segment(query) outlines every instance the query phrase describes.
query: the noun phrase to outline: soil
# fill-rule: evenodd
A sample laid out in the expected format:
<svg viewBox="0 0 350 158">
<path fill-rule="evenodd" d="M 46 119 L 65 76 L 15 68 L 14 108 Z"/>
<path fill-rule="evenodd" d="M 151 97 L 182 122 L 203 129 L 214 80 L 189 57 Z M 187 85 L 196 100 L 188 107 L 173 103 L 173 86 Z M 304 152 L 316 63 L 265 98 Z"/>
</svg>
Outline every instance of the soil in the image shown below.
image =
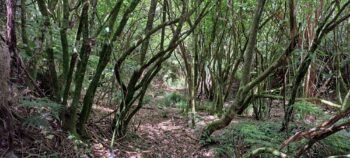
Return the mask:
<svg viewBox="0 0 350 158">
<path fill-rule="evenodd" d="M 195 128 L 191 128 L 191 123 L 181 110 L 176 108 L 169 108 L 147 107 L 141 109 L 131 124 L 129 134 L 117 141 L 113 149 L 113 153 L 117 157 L 131 157 L 129 158 L 148 157 L 177 158 L 187 157 L 215 157 L 214 152 L 201 147 L 199 143 L 198 137 L 204 126 L 209 122 L 218 118 L 203 112 L 198 112 L 198 121 Z M 109 146 L 108 139 L 104 139 L 105 141 L 101 142 L 102 139 L 95 139 L 94 144 L 94 155 L 98 157 L 107 157 L 111 155 L 110 149 L 108 150 Z"/>
</svg>

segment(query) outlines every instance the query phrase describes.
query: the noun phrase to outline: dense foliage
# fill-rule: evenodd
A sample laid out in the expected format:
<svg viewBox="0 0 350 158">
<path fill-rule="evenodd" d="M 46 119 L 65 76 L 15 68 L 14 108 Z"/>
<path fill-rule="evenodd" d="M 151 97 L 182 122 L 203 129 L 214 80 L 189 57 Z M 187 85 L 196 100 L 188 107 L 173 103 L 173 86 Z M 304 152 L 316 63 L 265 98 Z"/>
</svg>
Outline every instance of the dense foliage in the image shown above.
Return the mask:
<svg viewBox="0 0 350 158">
<path fill-rule="evenodd" d="M 255 0 L 117 0 L 113 1 L 83 0 L 6 0 L 0 2 L 0 54 L 0 133 L 4 133 L 0 138 L 0 157 L 21 155 L 30 157 L 32 153 L 26 155 L 19 146 L 46 146 L 43 153 L 40 147 L 32 149 L 40 156 L 53 154 L 57 157 L 81 157 L 87 156 L 128 157 L 121 142 L 130 143 L 137 152 L 152 157 L 168 157 L 167 153 L 146 153 L 151 148 L 157 152 L 161 151 L 153 146 L 157 141 L 176 144 L 170 146 L 171 157 L 176 157 L 177 148 L 187 157 L 204 156 L 213 149 L 218 157 L 268 157 L 272 155 L 279 157 L 316 157 L 350 153 L 349 145 L 350 108 L 350 0 L 287 0 L 277 1 Z M 153 142 L 142 147 L 135 145 L 139 141 L 147 143 L 150 138 Z M 30 136 L 29 132 L 36 133 L 35 137 Z M 189 148 L 191 140 L 195 144 Z M 157 145 L 163 150 L 165 145 Z M 73 148 L 66 150 L 65 145 Z M 195 151 L 188 151 L 195 148 L 200 148 Z M 96 156 L 97 151 L 104 151 Z M 61 143 L 63 148 L 57 146 Z"/>
</svg>

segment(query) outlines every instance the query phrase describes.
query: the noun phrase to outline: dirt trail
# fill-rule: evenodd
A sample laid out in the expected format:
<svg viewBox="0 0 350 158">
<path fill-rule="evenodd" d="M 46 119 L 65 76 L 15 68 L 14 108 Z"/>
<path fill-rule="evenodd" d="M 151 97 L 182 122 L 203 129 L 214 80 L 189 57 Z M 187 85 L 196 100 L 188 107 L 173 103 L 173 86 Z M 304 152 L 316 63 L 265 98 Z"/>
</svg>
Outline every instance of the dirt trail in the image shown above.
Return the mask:
<svg viewBox="0 0 350 158">
<path fill-rule="evenodd" d="M 161 109 L 157 107 L 147 107 L 141 109 L 137 114 L 131 124 L 130 127 L 131 132 L 123 139 L 117 142 L 112 152 L 118 157 L 128 157 L 133 158 L 150 157 L 173 158 L 206 157 L 214 157 L 214 153 L 202 150 L 200 148 L 198 137 L 203 126 L 216 118 L 205 113 L 201 112 L 198 113 L 199 121 L 196 128 L 191 128 L 188 118 L 177 108 L 167 108 Z M 94 148 L 95 156 L 102 157 L 108 157 L 109 153 L 104 146 L 100 143 L 95 142 Z"/>
<path fill-rule="evenodd" d="M 160 101 L 165 96 L 154 93 L 153 99 L 150 103 L 143 106 L 134 117 L 129 126 L 129 132 L 126 137 L 118 141 L 113 149 L 113 153 L 119 158 L 120 157 L 136 158 L 143 157 L 178 158 L 183 158 L 198 157 L 202 158 L 215 156 L 213 152 L 209 150 L 200 148 L 198 137 L 204 126 L 217 118 L 205 112 L 197 112 L 198 119 L 195 128 L 191 128 L 191 123 L 188 117 L 180 109 L 172 107 L 166 107 L 162 108 L 158 107 Z M 95 152 L 97 157 L 108 157 L 109 153 L 102 149 L 106 147 L 111 137 L 106 135 L 105 144 L 95 143 Z M 166 93 L 177 92 L 185 95 L 185 89 L 174 89 L 167 87 L 157 87 L 154 89 L 165 89 Z M 107 109 L 98 110 L 103 113 L 102 115 L 95 113 L 100 117 L 111 111 Z M 109 120 L 102 125 L 97 125 L 105 129 L 109 127 L 110 123 Z"/>
</svg>

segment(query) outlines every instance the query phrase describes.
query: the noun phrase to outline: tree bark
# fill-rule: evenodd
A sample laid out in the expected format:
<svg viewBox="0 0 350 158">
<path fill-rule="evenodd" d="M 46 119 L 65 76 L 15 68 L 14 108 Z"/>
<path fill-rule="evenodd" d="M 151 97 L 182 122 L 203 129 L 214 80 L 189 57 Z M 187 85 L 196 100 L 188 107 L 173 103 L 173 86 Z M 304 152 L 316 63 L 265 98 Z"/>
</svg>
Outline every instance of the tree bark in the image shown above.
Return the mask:
<svg viewBox="0 0 350 158">
<path fill-rule="evenodd" d="M 103 72 L 107 65 L 110 60 L 113 48 L 113 42 L 120 36 L 126 25 L 131 13 L 132 13 L 138 4 L 139 4 L 140 0 L 134 0 L 130 5 L 123 15 L 122 19 L 121 20 L 115 33 L 108 37 L 106 38 L 110 38 L 115 39 L 109 42 L 104 43 L 101 51 L 99 61 L 93 79 L 90 84 L 84 97 L 83 104 L 83 108 L 80 114 L 80 116 L 78 126 L 79 132 L 84 136 L 86 136 L 85 129 L 85 125 L 89 117 L 91 110 L 93 102 L 94 97 L 96 92 L 99 81 Z M 113 10 L 112 9 L 112 13 L 108 22 L 109 23 L 108 28 L 112 29 L 116 20 L 118 14 L 123 0 L 119 0 L 116 4 Z"/>
<path fill-rule="evenodd" d="M 60 35 L 62 50 L 62 54 L 63 64 L 62 62 L 63 68 L 63 75 L 65 80 L 67 80 L 68 73 L 69 69 L 69 62 L 70 64 L 69 57 L 69 48 L 68 44 L 67 33 L 69 22 L 69 5 L 68 0 L 64 0 L 62 1 L 63 5 L 62 8 L 63 14 L 62 21 L 62 25 L 60 29 Z"/>
<path fill-rule="evenodd" d="M 18 69 L 16 51 L 16 46 L 15 23 L 15 0 L 6 0 L 6 28 L 5 32 L 6 34 L 5 39 L 0 40 L 0 120 L 4 120 L 0 122 L 0 140 L 4 140 L 3 142 L 7 143 L 10 151 L 12 151 L 14 146 L 13 139 L 13 127 L 14 129 L 13 121 L 13 117 L 10 108 L 10 104 L 11 98 L 10 89 L 9 85 L 10 77 L 14 77 L 18 76 Z M 0 30 L 1 38 L 3 30 Z"/>
<path fill-rule="evenodd" d="M 84 4 L 81 15 L 80 24 L 82 27 L 83 43 L 81 47 L 80 54 L 79 53 L 80 60 L 77 66 L 77 70 L 75 74 L 75 91 L 74 91 L 72 104 L 68 110 L 68 115 L 66 115 L 65 122 L 63 123 L 64 128 L 69 131 L 74 135 L 79 137 L 76 127 L 77 122 L 77 118 L 78 106 L 82 89 L 82 87 L 86 70 L 89 57 L 89 56 L 91 52 L 91 47 L 89 35 L 89 15 L 88 17 L 89 4 L 87 0 L 86 0 L 82 2 Z"/>
<path fill-rule="evenodd" d="M 231 121 L 242 106 L 243 106 L 249 90 L 244 88 L 248 84 L 250 77 L 251 66 L 252 62 L 253 52 L 256 43 L 256 39 L 259 27 L 259 23 L 261 18 L 264 6 L 266 1 L 264 0 L 259 0 L 257 5 L 255 14 L 250 33 L 250 35 L 247 48 L 245 53 L 244 60 L 243 73 L 243 77 L 241 83 L 240 88 L 233 103 L 230 107 L 228 111 L 224 114 L 222 118 L 218 120 L 213 122 L 206 126 L 201 136 L 201 140 L 205 142 L 206 143 L 208 142 L 206 142 L 212 133 L 217 130 L 221 129 L 227 126 Z"/>
<path fill-rule="evenodd" d="M 11 59 L 10 62 L 11 67 L 10 72 L 10 76 L 13 82 L 18 82 L 20 81 L 21 69 L 21 64 L 16 51 L 17 40 L 16 40 L 15 21 L 15 14 L 16 10 L 15 9 L 15 5 L 16 5 L 14 0 L 6 0 L 6 15 L 7 19 L 6 26 L 6 42 L 10 56 Z"/>
</svg>

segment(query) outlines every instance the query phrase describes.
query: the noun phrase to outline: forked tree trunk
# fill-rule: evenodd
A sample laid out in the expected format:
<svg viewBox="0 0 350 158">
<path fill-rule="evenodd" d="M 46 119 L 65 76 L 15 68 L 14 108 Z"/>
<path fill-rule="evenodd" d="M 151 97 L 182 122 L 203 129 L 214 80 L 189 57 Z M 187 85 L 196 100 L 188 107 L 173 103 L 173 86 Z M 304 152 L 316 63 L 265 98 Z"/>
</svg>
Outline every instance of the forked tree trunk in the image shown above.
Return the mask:
<svg viewBox="0 0 350 158">
<path fill-rule="evenodd" d="M 124 29 L 128 21 L 130 16 L 129 16 L 134 10 L 140 1 L 141 0 L 134 0 L 130 5 L 124 14 L 117 28 L 115 33 L 106 38 L 110 38 L 115 39 L 109 42 L 107 42 L 103 44 L 95 74 L 88 88 L 84 97 L 83 104 L 83 108 L 80 114 L 79 122 L 78 124 L 78 128 L 81 134 L 84 136 L 86 135 L 85 130 L 85 125 L 90 115 L 91 110 L 94 99 L 95 94 L 101 77 L 103 72 L 110 60 L 112 54 L 113 48 L 113 42 L 118 39 L 115 37 L 119 37 Z M 113 9 L 109 18 L 108 25 L 109 28 L 113 28 L 122 4 L 124 0 L 118 0 Z"/>
<path fill-rule="evenodd" d="M 116 137 L 119 138 L 125 135 L 126 133 L 129 122 L 131 119 L 142 105 L 142 100 L 150 81 L 145 83 L 141 86 L 146 88 L 141 88 L 143 89 L 138 91 L 140 92 L 137 94 L 138 89 L 136 85 L 142 74 L 142 72 L 145 70 L 142 69 L 134 71 L 133 75 L 132 75 L 127 87 L 127 91 L 123 90 L 123 94 L 124 94 L 122 102 L 120 104 L 118 113 L 115 115 L 114 122 L 112 125 L 113 129 L 114 127 Z M 150 32 L 153 28 L 153 24 L 157 6 L 157 0 L 152 0 L 150 5 L 145 31 L 146 34 Z M 142 44 L 141 46 L 140 67 L 142 67 L 146 61 L 146 55 L 148 50 L 150 39 L 151 38 L 146 38 Z M 136 106 L 134 110 L 132 108 L 133 104 L 136 100 L 137 99 L 139 99 L 139 103 L 137 107 Z M 137 3 L 136 4 L 134 7 L 136 7 Z"/>
</svg>

